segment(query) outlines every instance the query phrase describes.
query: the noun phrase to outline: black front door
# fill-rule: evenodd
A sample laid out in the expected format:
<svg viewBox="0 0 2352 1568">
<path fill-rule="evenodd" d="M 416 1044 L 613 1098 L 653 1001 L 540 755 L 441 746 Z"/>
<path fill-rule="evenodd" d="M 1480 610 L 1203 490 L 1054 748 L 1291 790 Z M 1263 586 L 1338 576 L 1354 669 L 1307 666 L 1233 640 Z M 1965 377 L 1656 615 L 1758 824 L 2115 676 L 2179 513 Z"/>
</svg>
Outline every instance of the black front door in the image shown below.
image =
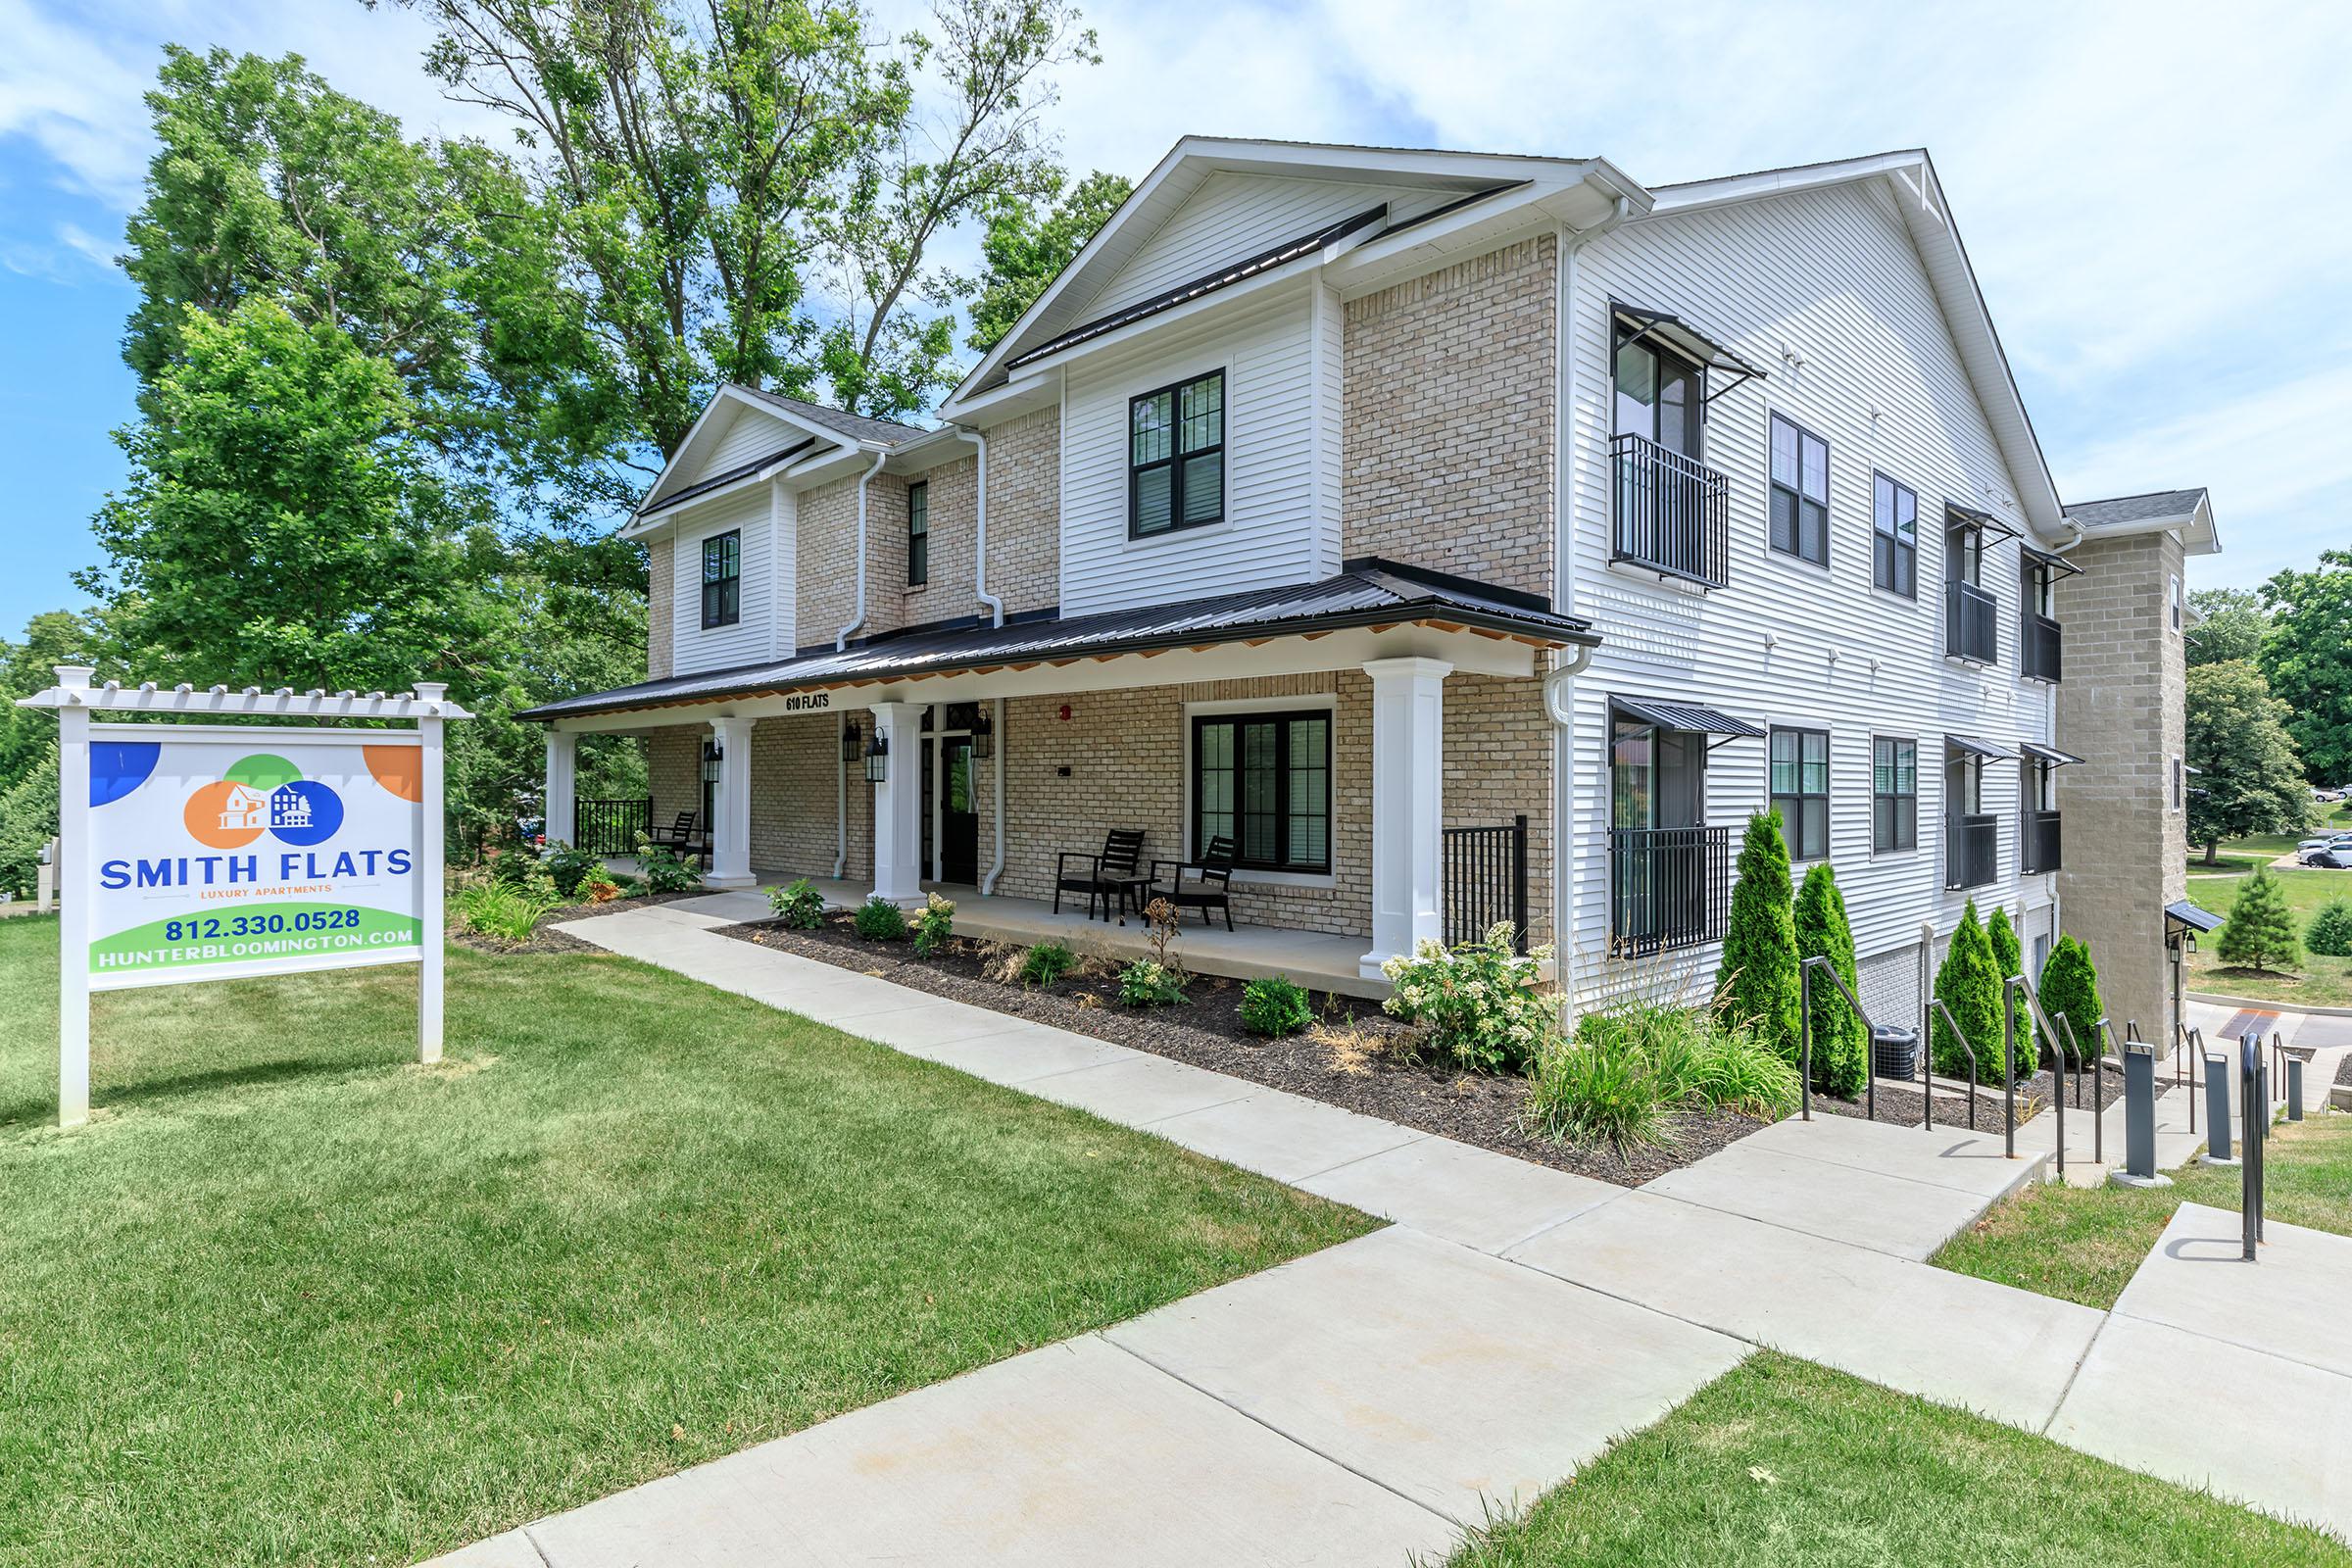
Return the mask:
<svg viewBox="0 0 2352 1568">
<path fill-rule="evenodd" d="M 972 741 L 968 735 L 951 735 L 940 738 L 940 766 L 938 780 L 939 864 L 941 882 L 974 885 L 977 881 L 978 821 L 973 786 Z"/>
</svg>

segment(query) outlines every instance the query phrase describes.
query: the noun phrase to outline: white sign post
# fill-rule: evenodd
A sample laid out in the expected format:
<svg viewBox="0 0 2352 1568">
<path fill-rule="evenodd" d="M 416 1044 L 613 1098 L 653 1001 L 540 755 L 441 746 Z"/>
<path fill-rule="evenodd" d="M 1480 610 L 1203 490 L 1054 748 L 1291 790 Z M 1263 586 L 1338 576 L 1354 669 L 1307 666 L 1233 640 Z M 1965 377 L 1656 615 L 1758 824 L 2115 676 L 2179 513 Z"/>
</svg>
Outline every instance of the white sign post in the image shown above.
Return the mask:
<svg viewBox="0 0 2352 1568">
<path fill-rule="evenodd" d="M 428 1064 L 442 1055 L 444 720 L 471 716 L 444 701 L 444 687 L 420 682 L 414 694 L 232 691 L 91 686 L 88 666 L 57 666 L 58 685 L 22 703 L 56 709 L 60 721 L 60 837 L 55 868 L 61 897 L 60 1125 L 74 1126 L 88 1119 L 90 992 L 400 962 L 420 964 L 418 1054 Z M 298 727 L 281 725 L 105 722 L 105 713 L 220 717 L 407 719 L 414 729 Z"/>
</svg>

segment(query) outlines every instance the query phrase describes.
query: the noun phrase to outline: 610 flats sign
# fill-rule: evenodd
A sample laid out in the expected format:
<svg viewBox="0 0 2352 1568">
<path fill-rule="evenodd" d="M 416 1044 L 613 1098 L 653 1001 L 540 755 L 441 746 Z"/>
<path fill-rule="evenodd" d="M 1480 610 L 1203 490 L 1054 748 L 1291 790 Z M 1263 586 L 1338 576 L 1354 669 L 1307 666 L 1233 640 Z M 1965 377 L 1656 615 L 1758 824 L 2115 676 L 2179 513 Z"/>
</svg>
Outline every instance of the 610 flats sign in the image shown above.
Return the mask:
<svg viewBox="0 0 2352 1568">
<path fill-rule="evenodd" d="M 72 1126 L 88 1116 L 88 994 L 96 991 L 400 962 L 419 963 L 419 1058 L 430 1063 L 442 1054 L 443 721 L 469 716 L 429 684 L 404 695 L 179 688 L 92 686 L 87 666 L 59 666 L 58 685 L 23 703 L 57 710 L 60 723 L 60 1122 Z M 412 721 L 414 728 L 339 728 L 99 720 L 125 712 L 171 719 L 239 717 Z"/>
</svg>

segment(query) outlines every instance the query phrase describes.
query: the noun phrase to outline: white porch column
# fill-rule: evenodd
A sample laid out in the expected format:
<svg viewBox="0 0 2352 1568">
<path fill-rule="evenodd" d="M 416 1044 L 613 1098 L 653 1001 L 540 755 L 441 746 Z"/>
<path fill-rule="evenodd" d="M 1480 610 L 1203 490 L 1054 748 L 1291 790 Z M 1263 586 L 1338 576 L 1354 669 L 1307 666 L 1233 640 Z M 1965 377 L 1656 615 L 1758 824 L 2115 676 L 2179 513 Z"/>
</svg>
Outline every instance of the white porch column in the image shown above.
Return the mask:
<svg viewBox="0 0 2352 1568">
<path fill-rule="evenodd" d="M 576 770 L 577 733 L 550 728 L 546 733 L 546 751 L 543 833 L 550 846 L 559 841 L 576 849 Z"/>
<path fill-rule="evenodd" d="M 1441 873 L 1442 867 L 1443 681 L 1454 668 L 1449 662 L 1423 657 L 1371 661 L 1362 666 L 1373 684 L 1372 807 L 1372 949 L 1361 958 L 1361 974 L 1376 979 L 1386 958 L 1411 953 L 1422 939 L 1443 939 Z"/>
<path fill-rule="evenodd" d="M 886 749 L 886 769 L 883 781 L 873 785 L 874 893 L 881 897 L 906 906 L 921 901 L 921 748 L 920 721 L 924 704 L 885 703 L 870 706 L 875 734 Z"/>
<path fill-rule="evenodd" d="M 711 719 L 711 728 L 720 752 L 717 778 L 713 792 L 712 853 L 710 869 L 704 879 L 706 886 L 721 890 L 754 886 L 755 881 L 750 862 L 752 735 L 753 718 L 730 716 Z"/>
</svg>

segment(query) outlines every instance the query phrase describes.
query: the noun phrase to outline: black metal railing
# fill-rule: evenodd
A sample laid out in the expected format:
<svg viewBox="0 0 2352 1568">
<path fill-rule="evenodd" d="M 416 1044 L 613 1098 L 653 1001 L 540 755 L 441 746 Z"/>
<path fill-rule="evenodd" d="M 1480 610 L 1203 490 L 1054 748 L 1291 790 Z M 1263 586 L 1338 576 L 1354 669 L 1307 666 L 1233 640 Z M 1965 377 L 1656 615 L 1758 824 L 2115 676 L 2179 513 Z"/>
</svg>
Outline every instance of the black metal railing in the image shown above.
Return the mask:
<svg viewBox="0 0 2352 1568">
<path fill-rule="evenodd" d="M 2021 844 L 2022 869 L 2029 874 L 2056 871 L 2062 868 L 2061 813 L 2055 810 L 2033 810 L 2025 813 L 2022 823 Z"/>
<path fill-rule="evenodd" d="M 576 849 L 603 856 L 622 856 L 635 854 L 640 840 L 650 836 L 653 802 L 648 798 L 630 799 L 581 799 L 576 801 L 571 845 Z"/>
<path fill-rule="evenodd" d="M 1496 923 L 1508 920 L 1514 930 L 1514 948 L 1521 953 L 1528 951 L 1528 819 L 1522 813 L 1506 824 L 1444 829 L 1443 838 L 1444 925 L 1448 946 L 1476 940 Z"/>
<path fill-rule="evenodd" d="M 2048 616 L 2029 612 L 2023 621 L 2021 662 L 2023 674 L 2028 678 L 2055 683 L 2061 681 L 2061 650 L 2062 642 L 2060 622 Z"/>
<path fill-rule="evenodd" d="M 1689 457 L 1630 432 L 1611 438 L 1615 493 L 1613 558 L 1697 583 L 1720 587 L 1729 581 L 1729 486 L 1725 475 Z"/>
<path fill-rule="evenodd" d="M 1947 656 L 1988 664 L 1996 661 L 1997 643 L 1995 627 L 1996 602 L 1992 594 L 1963 579 L 1954 578 L 1946 583 Z"/>
<path fill-rule="evenodd" d="M 1729 912 L 1732 863 L 1730 829 L 1725 826 L 1612 830 L 1610 837 L 1611 956 L 1628 957 L 1717 941 L 1724 935 Z"/>
<path fill-rule="evenodd" d="M 1986 813 L 1947 817 L 1945 829 L 1946 848 L 1945 888 L 1957 890 L 1982 886 L 1995 881 L 1997 874 L 1997 818 Z"/>
</svg>

